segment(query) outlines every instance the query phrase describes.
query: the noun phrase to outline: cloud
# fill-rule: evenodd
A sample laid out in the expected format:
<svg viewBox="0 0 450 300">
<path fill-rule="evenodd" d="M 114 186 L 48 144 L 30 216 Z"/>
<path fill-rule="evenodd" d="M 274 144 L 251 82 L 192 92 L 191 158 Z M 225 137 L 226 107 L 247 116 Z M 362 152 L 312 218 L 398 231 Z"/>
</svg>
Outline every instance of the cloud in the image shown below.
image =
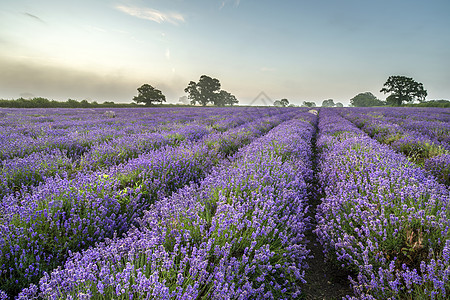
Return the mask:
<svg viewBox="0 0 450 300">
<path fill-rule="evenodd" d="M 22 14 L 30 18 L 34 19 L 34 20 L 44 24 L 46 24 L 46 22 L 42 20 L 42 19 L 35 15 L 34 15 L 26 12 Z"/>
<path fill-rule="evenodd" d="M 147 8 L 143 8 L 132 6 L 118 5 L 114 8 L 125 13 L 131 16 L 160 23 L 167 22 L 172 24 L 177 25 L 182 22 L 185 22 L 184 16 L 181 14 L 173 12 L 162 12 L 155 9 Z"/>
<path fill-rule="evenodd" d="M 240 5 L 241 0 L 222 0 L 219 8 L 220 9 L 224 8 L 226 4 L 228 4 L 230 2 L 234 2 L 234 6 L 237 7 Z"/>
</svg>

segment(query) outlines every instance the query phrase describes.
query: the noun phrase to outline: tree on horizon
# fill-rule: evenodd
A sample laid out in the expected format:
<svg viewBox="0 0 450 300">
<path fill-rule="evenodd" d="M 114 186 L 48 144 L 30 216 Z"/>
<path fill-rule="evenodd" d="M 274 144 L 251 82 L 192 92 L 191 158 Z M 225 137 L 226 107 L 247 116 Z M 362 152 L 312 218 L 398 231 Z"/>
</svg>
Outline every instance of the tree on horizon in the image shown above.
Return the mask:
<svg viewBox="0 0 450 300">
<path fill-rule="evenodd" d="M 427 95 L 427 91 L 423 88 L 423 84 L 417 82 L 412 78 L 404 76 L 390 76 L 380 91 L 386 94 L 389 93 L 391 94 L 386 98 L 387 103 L 392 105 L 399 106 L 404 102 L 411 102 L 415 100 L 421 102 L 425 101 Z"/>
<path fill-rule="evenodd" d="M 336 104 L 335 104 L 333 99 L 329 99 L 327 100 L 323 100 L 322 105 L 320 106 L 325 107 L 335 107 Z"/>
<path fill-rule="evenodd" d="M 224 90 L 221 90 L 216 98 L 215 106 L 223 106 L 228 105 L 233 106 L 233 105 L 238 103 L 238 101 L 236 97 L 230 93 Z"/>
<path fill-rule="evenodd" d="M 274 101 L 273 105 L 279 107 L 287 107 L 289 106 L 289 102 L 288 99 L 284 98 L 283 99 Z"/>
<path fill-rule="evenodd" d="M 382 106 L 386 103 L 376 98 L 377 97 L 370 92 L 363 92 L 365 93 L 360 93 L 352 98 L 350 100 L 350 104 L 355 107 L 367 107 L 378 106 Z"/>
<path fill-rule="evenodd" d="M 188 85 L 184 91 L 188 93 L 188 97 L 191 101 L 191 104 L 194 105 L 197 103 L 201 104 L 202 106 L 206 106 L 209 102 L 214 103 L 218 100 L 216 98 L 220 91 L 221 85 L 218 79 L 210 77 L 206 75 L 202 75 L 197 83 L 191 80 Z"/>
<path fill-rule="evenodd" d="M 142 103 L 143 103 L 147 106 L 152 106 L 153 102 L 157 102 L 162 105 L 162 102 L 166 102 L 166 98 L 165 95 L 163 95 L 161 91 L 148 84 L 144 84 L 136 90 L 138 90 L 138 96 L 133 97 L 133 102 L 134 100 L 137 104 Z"/>
<path fill-rule="evenodd" d="M 307 101 L 303 101 L 302 105 L 300 106 L 305 107 L 316 107 L 316 103 L 312 101 L 311 102 Z"/>
<path fill-rule="evenodd" d="M 188 98 L 192 105 L 201 104 L 199 105 L 205 106 L 211 103 L 217 106 L 223 106 L 228 105 L 232 106 L 239 102 L 235 96 L 225 90 L 221 90 L 221 85 L 219 80 L 215 78 L 212 78 L 206 75 L 202 75 L 197 83 L 191 80 L 188 85 L 184 91 L 188 94 Z"/>
</svg>

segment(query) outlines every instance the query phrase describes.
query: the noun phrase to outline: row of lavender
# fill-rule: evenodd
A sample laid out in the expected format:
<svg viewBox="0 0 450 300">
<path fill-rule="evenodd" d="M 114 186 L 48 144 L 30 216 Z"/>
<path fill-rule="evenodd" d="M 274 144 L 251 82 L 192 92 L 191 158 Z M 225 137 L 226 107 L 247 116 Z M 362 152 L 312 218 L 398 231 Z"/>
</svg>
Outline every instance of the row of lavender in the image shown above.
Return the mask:
<svg viewBox="0 0 450 300">
<path fill-rule="evenodd" d="M 405 110 L 397 109 L 391 109 L 383 112 L 384 116 L 387 121 L 401 125 L 405 129 L 421 133 L 437 141 L 446 143 L 447 145 L 450 144 L 450 110 L 441 108 L 437 109 L 419 109 L 412 108 L 406 115 Z"/>
<path fill-rule="evenodd" d="M 441 182 L 450 185 L 450 110 L 441 109 L 440 111 L 426 110 L 416 110 L 412 109 L 405 113 L 404 109 L 387 108 L 379 109 L 347 109 L 340 112 L 347 118 L 371 136 L 380 142 L 388 144 L 397 151 L 406 155 L 413 161 L 426 169 Z"/>
<path fill-rule="evenodd" d="M 258 110 L 235 111 L 232 116 L 230 111 L 222 111 L 223 115 L 217 114 L 207 115 L 213 111 L 206 110 L 202 113 L 189 110 L 182 115 L 173 111 L 165 111 L 161 114 L 153 113 L 137 121 L 133 110 L 119 112 L 113 122 L 108 122 L 100 111 L 75 112 L 63 110 L 58 110 L 47 112 L 47 116 L 55 119 L 59 115 L 58 123 L 48 128 L 42 123 L 32 123 L 30 119 L 36 114 L 35 110 L 27 110 L 28 114 L 18 116 L 14 119 L 4 117 L 2 128 L 6 133 L 0 136 L 0 151 L 2 171 L 0 178 L 0 196 L 38 184 L 46 177 L 53 176 L 57 174 L 62 177 L 72 177 L 76 173 L 96 170 L 124 162 L 141 154 L 165 146 L 176 145 L 185 140 L 196 140 L 212 132 L 222 132 L 258 118 Z M 267 111 L 259 113 L 274 114 L 280 111 Z M 53 127 L 63 126 L 60 124 L 64 124 L 64 129 L 53 130 Z M 85 123 L 81 122 L 76 116 L 84 117 Z M 36 136 L 36 131 L 40 131 L 40 135 Z M 87 116 L 93 120 L 88 122 Z M 126 123 L 127 118 L 132 118 Z M 146 115 L 144 110 L 141 114 Z"/>
<path fill-rule="evenodd" d="M 212 110 L 188 110 L 178 111 L 171 109 L 144 109 L 140 110 L 126 109 L 117 109 L 113 112 L 100 109 L 94 110 L 50 109 L 38 109 L 24 110 L 12 109 L 6 110 L 2 108 L 0 121 L 1 159 L 16 157 L 23 157 L 33 152 L 52 149 L 67 150 L 71 156 L 81 155 L 94 143 L 108 140 L 115 137 L 156 131 L 174 124 L 182 124 L 197 120 L 205 120 L 205 124 L 221 117 Z M 224 116 L 231 115 L 230 111 L 224 112 Z"/>
<path fill-rule="evenodd" d="M 55 299 L 59 298 L 76 299 L 150 299 L 289 299 L 297 297 L 300 292 L 298 283 L 302 282 L 307 252 L 305 245 L 305 213 L 307 197 L 307 180 L 312 178 L 311 153 L 311 140 L 315 131 L 316 115 L 305 113 L 297 118 L 277 126 L 267 134 L 241 149 L 225 163 L 219 166 L 198 185 L 190 185 L 152 205 L 139 221 L 139 226 L 129 231 L 125 237 L 109 240 L 97 247 L 73 254 L 65 264 L 40 280 L 39 286 L 32 285 L 19 295 L 24 298 L 40 297 Z"/>
<path fill-rule="evenodd" d="M 220 116 L 229 118 L 206 126 L 198 123 L 211 123 L 201 119 L 182 125 L 176 123 L 164 126 L 164 130 L 160 133 L 150 132 L 144 132 L 127 135 L 127 131 L 120 128 L 120 124 L 115 124 L 105 131 L 116 130 L 117 136 L 106 141 L 94 142 L 90 149 L 83 154 L 80 159 L 76 160 L 71 159 L 59 149 L 53 149 L 50 145 L 47 150 L 32 153 L 23 158 L 18 157 L 2 160 L 2 173 L 0 179 L 0 196 L 16 190 L 24 190 L 24 187 L 29 187 L 39 183 L 47 177 L 57 175 L 61 177 L 68 177 L 67 172 L 75 173 L 105 169 L 117 164 L 122 163 L 139 155 L 165 146 L 175 146 L 184 141 L 195 141 L 210 133 L 221 132 L 258 118 L 252 110 L 241 115 L 239 112 L 233 116 Z"/>
<path fill-rule="evenodd" d="M 327 257 L 337 261 L 354 273 L 351 283 L 357 299 L 447 299 L 450 291 L 449 271 L 450 267 L 450 193 L 446 187 L 438 183 L 422 169 L 388 146 L 373 139 L 334 111 L 322 109 L 320 113 L 318 147 L 321 151 L 320 162 L 320 184 L 324 187 L 325 195 L 322 203 L 318 208 L 316 217 L 318 225 L 315 231 L 324 247 Z"/>
<path fill-rule="evenodd" d="M 299 112 L 291 109 L 284 112 L 261 118 L 230 130 L 205 135 L 198 141 L 185 141 L 179 144 L 150 151 L 116 166 L 93 172 L 79 172 L 72 178 L 61 176 L 48 177 L 37 187 L 3 197 L 1 206 L 0 261 L 1 272 L 0 277 L 1 289 L 13 295 L 32 282 L 36 282 L 40 277 L 62 263 L 67 257 L 69 252 L 84 249 L 115 234 L 120 235 L 128 230 L 138 216 L 142 216 L 143 210 L 149 207 L 152 203 L 191 182 L 198 182 L 211 171 L 212 166 L 219 164 L 223 158 L 283 121 L 291 118 Z"/>
</svg>

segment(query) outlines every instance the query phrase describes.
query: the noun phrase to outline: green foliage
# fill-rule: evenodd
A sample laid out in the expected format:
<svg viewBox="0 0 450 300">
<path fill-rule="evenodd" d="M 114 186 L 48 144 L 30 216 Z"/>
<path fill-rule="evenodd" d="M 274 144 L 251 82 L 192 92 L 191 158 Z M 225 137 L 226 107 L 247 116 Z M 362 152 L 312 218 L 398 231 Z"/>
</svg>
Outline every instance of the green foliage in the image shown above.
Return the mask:
<svg viewBox="0 0 450 300">
<path fill-rule="evenodd" d="M 216 103 L 218 95 L 219 95 L 221 86 L 219 80 L 215 78 L 212 78 L 206 75 L 202 75 L 198 83 L 191 81 L 190 82 L 185 90 L 186 93 L 188 93 L 188 97 L 191 101 L 191 104 L 195 105 L 197 103 L 202 104 L 200 105 L 205 106 L 209 103 Z"/>
<path fill-rule="evenodd" d="M 438 145 L 432 144 L 425 142 L 418 142 L 414 143 L 403 143 L 399 145 L 398 150 L 407 156 L 411 160 L 417 164 L 423 165 L 425 159 L 440 155 L 447 154 L 449 153 L 445 149 Z"/>
<path fill-rule="evenodd" d="M 152 105 L 154 101 L 155 102 L 162 104 L 162 102 L 166 102 L 166 98 L 165 95 L 163 95 L 161 91 L 148 84 L 144 84 L 136 90 L 138 90 L 138 96 L 136 96 L 132 99 L 137 103 L 143 103 L 148 106 Z"/>
<path fill-rule="evenodd" d="M 288 107 L 289 105 L 289 101 L 287 99 L 283 98 L 284 99 L 274 101 L 273 105 L 277 107 Z"/>
<path fill-rule="evenodd" d="M 329 100 L 324 100 L 322 103 L 322 107 L 334 107 L 337 105 L 335 104 L 333 99 L 327 99 Z"/>
<path fill-rule="evenodd" d="M 49 100 L 45 98 L 37 97 L 38 98 L 28 99 L 21 98 L 9 100 L 4 99 L 0 99 L 0 107 L 9 108 L 85 108 L 108 107 L 134 107 L 136 104 L 117 104 L 113 102 L 109 102 L 105 101 L 104 103 L 100 104 L 95 101 L 90 103 L 86 100 L 78 101 L 73 99 L 69 99 L 64 102 L 53 100 Z"/>
<path fill-rule="evenodd" d="M 360 93 L 351 99 L 350 100 L 351 105 L 355 107 L 367 107 L 378 106 L 382 106 L 386 103 L 378 99 L 370 92 L 366 92 L 364 93 Z"/>
<path fill-rule="evenodd" d="M 450 106 L 450 100 L 445 100 L 441 99 L 443 100 L 437 100 L 425 101 L 420 103 L 412 104 L 408 104 L 405 106 L 423 107 L 434 107 L 449 108 Z"/>
<path fill-rule="evenodd" d="M 233 106 L 233 105 L 238 103 L 238 101 L 236 97 L 230 93 L 224 90 L 221 90 L 217 96 L 214 104 L 217 106 L 223 106 L 228 105 Z"/>
<path fill-rule="evenodd" d="M 187 87 L 186 87 L 184 91 L 187 93 L 188 93 L 188 99 L 190 99 L 192 105 L 195 105 L 198 101 L 201 105 L 200 98 L 200 92 L 197 88 L 197 84 L 193 81 L 190 81 Z M 202 106 L 206 106 L 207 102 L 206 103 Z"/>
<path fill-rule="evenodd" d="M 314 102 L 303 101 L 302 105 L 300 106 L 305 107 L 316 107 L 316 103 Z"/>
<path fill-rule="evenodd" d="M 68 157 L 53 157 L 50 159 L 44 159 L 40 162 L 40 166 L 37 168 L 30 167 L 18 168 L 8 168 L 4 166 L 0 168 L 3 175 L 3 182 L 0 182 L 0 196 L 2 196 L 10 190 L 20 190 L 23 185 L 28 186 L 36 185 L 45 180 L 46 177 L 53 176 L 61 172 L 66 172 L 69 176 L 74 170 L 74 166 Z"/>
<path fill-rule="evenodd" d="M 217 106 L 223 106 L 228 105 L 232 106 L 238 103 L 238 101 L 236 97 L 230 93 L 224 90 L 221 90 L 221 85 L 219 80 L 215 78 L 212 78 L 206 75 L 202 75 L 197 83 L 191 80 L 188 85 L 184 91 L 188 94 L 188 98 L 192 105 L 201 104 L 199 105 L 205 106 L 210 103 L 211 103 Z"/>
<path fill-rule="evenodd" d="M 427 91 L 423 89 L 423 84 L 417 82 L 413 79 L 409 77 L 403 76 L 390 76 L 380 91 L 386 94 L 390 93 L 386 100 L 389 105 L 396 106 L 400 106 L 404 102 L 411 102 L 417 99 L 421 102 L 425 101 L 427 95 Z"/>
</svg>

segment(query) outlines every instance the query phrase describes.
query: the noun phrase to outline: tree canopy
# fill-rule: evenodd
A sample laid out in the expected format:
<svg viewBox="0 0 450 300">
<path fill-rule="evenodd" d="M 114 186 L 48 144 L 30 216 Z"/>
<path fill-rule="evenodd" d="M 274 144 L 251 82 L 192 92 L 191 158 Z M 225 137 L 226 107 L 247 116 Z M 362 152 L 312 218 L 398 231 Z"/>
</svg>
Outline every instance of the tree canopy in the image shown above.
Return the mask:
<svg viewBox="0 0 450 300">
<path fill-rule="evenodd" d="M 289 101 L 286 99 L 284 98 L 280 100 L 281 103 L 283 107 L 287 107 L 289 105 Z"/>
<path fill-rule="evenodd" d="M 218 79 L 214 78 L 204 75 L 203 74 L 200 78 L 198 83 L 193 82 L 195 81 L 190 81 L 188 85 L 185 89 L 185 92 L 188 93 L 188 97 L 191 101 L 191 104 L 195 105 L 197 103 L 202 104 L 200 105 L 205 106 L 209 103 L 216 103 L 217 101 L 216 97 L 217 97 L 220 91 L 221 85 Z"/>
<path fill-rule="evenodd" d="M 274 101 L 273 105 L 279 107 L 288 107 L 289 105 L 289 101 L 287 99 L 283 98 L 284 99 Z"/>
<path fill-rule="evenodd" d="M 325 107 L 334 107 L 335 105 L 334 101 L 333 99 L 329 99 L 327 100 L 323 100 L 322 105 L 320 106 Z"/>
<path fill-rule="evenodd" d="M 300 106 L 305 107 L 316 107 L 316 103 L 314 102 L 303 101 L 302 105 Z"/>
<path fill-rule="evenodd" d="M 370 92 L 363 92 L 365 93 L 360 93 L 354 97 L 350 99 L 350 104 L 355 107 L 365 107 L 380 106 L 384 105 L 384 102 L 376 98 L 377 97 Z"/>
<path fill-rule="evenodd" d="M 427 95 L 427 91 L 423 89 L 423 84 L 417 82 L 412 78 L 404 76 L 390 76 L 380 91 L 386 94 L 389 93 L 391 94 L 386 98 L 387 103 L 391 105 L 400 106 L 404 102 L 411 102 L 415 100 L 421 102 L 425 101 Z"/>
<path fill-rule="evenodd" d="M 191 80 L 188 85 L 184 91 L 188 94 L 188 98 L 192 105 L 199 104 L 205 107 L 209 102 L 217 106 L 233 105 L 239 103 L 235 96 L 228 92 L 221 89 L 221 85 L 219 80 L 215 78 L 212 78 L 206 75 L 202 75 L 197 83 Z"/>
<path fill-rule="evenodd" d="M 148 84 L 144 84 L 136 90 L 138 90 L 138 96 L 136 96 L 132 99 L 137 103 L 143 103 L 148 106 L 153 104 L 153 102 L 157 102 L 161 104 L 166 101 L 166 97 L 163 95 L 161 91 Z"/>
<path fill-rule="evenodd" d="M 221 90 L 218 95 L 217 94 L 216 101 L 213 103 L 217 106 L 223 106 L 228 105 L 233 106 L 233 105 L 238 103 L 238 101 L 236 97 L 230 93 L 224 90 Z"/>
</svg>

